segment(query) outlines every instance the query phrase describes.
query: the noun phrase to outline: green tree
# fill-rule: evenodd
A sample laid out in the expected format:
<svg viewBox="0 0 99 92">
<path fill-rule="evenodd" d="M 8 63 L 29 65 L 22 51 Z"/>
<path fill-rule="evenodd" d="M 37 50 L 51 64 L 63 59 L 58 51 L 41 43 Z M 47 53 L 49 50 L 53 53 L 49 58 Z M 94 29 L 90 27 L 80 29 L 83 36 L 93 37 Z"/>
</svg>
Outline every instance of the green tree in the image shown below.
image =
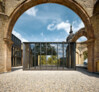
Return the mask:
<svg viewBox="0 0 99 92">
<path fill-rule="evenodd" d="M 47 62 L 48 62 L 49 65 L 52 65 L 53 63 L 53 61 L 51 57 L 49 57 Z"/>
<path fill-rule="evenodd" d="M 46 64 L 46 57 L 47 56 L 43 55 L 41 57 L 41 64 Z"/>
<path fill-rule="evenodd" d="M 53 64 L 57 64 L 57 56 L 53 55 L 55 56 L 51 55 L 53 56 L 51 57 L 53 62 Z"/>
<path fill-rule="evenodd" d="M 53 48 L 50 44 L 51 43 L 47 43 L 47 45 L 46 47 L 46 43 L 42 43 L 41 46 L 40 46 L 40 43 L 36 43 L 33 48 L 32 51 L 33 54 L 37 53 L 35 54 L 40 55 L 40 47 L 41 47 L 41 55 L 47 55 L 45 54 L 49 55 L 53 55 L 51 54 L 56 55 L 57 54 L 54 46 Z M 47 49 L 47 54 L 46 52 Z M 31 46 L 32 48 L 32 45 Z"/>
<path fill-rule="evenodd" d="M 84 55 L 84 59 L 85 61 L 88 57 L 88 51 L 86 51 L 82 54 Z"/>
<path fill-rule="evenodd" d="M 57 63 L 57 56 L 51 55 L 53 56 L 49 57 L 47 63 L 48 61 L 48 64 L 54 65 L 52 64 L 56 65 Z"/>
</svg>

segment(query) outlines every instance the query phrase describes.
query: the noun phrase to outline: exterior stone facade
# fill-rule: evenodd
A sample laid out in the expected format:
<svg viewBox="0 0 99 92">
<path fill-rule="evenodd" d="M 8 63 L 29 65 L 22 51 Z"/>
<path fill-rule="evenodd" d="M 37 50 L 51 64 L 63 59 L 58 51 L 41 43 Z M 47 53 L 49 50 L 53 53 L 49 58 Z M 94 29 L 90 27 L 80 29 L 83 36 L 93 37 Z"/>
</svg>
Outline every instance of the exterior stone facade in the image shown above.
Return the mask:
<svg viewBox="0 0 99 92">
<path fill-rule="evenodd" d="M 77 13 L 80 18 L 81 18 L 85 25 L 85 31 L 87 35 L 88 41 L 88 70 L 91 72 L 97 72 L 96 63 L 99 59 L 99 48 L 98 50 L 99 44 L 99 27 L 98 29 L 99 23 L 99 0 L 0 0 L 0 47 L 0 72 L 12 71 L 11 70 L 11 49 L 12 45 L 11 36 L 12 30 L 14 26 L 14 25 L 19 17 L 20 17 L 23 12 L 32 7 L 39 4 L 48 3 L 55 3 L 60 4 L 66 6 L 71 9 L 76 13 Z"/>
</svg>

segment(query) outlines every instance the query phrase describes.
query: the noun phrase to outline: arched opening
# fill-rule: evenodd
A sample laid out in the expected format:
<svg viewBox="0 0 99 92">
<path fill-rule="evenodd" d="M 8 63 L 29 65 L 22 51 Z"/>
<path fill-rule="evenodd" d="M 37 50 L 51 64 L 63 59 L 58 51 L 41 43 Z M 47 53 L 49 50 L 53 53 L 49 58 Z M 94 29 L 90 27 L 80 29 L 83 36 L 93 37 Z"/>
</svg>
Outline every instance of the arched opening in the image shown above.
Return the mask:
<svg viewBox="0 0 99 92">
<path fill-rule="evenodd" d="M 19 49 L 14 46 L 17 41 L 16 41 L 13 39 L 17 37 L 24 42 L 57 42 L 66 42 L 67 37 L 69 34 L 70 29 L 70 25 L 72 25 L 72 29 L 74 33 L 81 28 L 85 26 L 84 25 L 80 18 L 71 10 L 68 8 L 58 4 L 54 4 L 51 3 L 47 4 L 41 4 L 36 6 L 29 9 L 24 13 L 21 16 L 17 21 L 14 27 L 12 32 L 15 36 L 11 35 L 13 36 L 12 39 L 14 41 L 13 48 L 14 52 L 13 53 L 17 54 L 18 50 Z M 57 55 L 51 55 L 52 51 L 51 53 L 47 55 L 43 55 L 40 57 L 40 55 L 37 55 L 36 58 L 37 59 L 36 61 L 39 66 L 40 58 L 42 59 L 44 58 L 44 60 L 41 61 L 43 66 L 44 63 L 45 65 L 47 61 L 48 63 L 47 64 L 53 63 L 53 66 L 57 64 Z M 64 47 L 64 57 L 63 54 L 63 47 L 62 49 L 61 44 L 59 44 L 61 49 L 60 52 L 59 58 L 58 60 L 61 67 L 63 63 L 63 58 L 66 62 L 66 47 L 68 46 Z M 18 57 L 13 56 L 12 59 L 12 66 L 16 66 L 22 63 L 18 63 L 17 60 Z M 57 49 L 57 44 L 46 44 L 48 45 L 52 45 L 48 47 L 54 47 L 54 49 Z M 35 64 L 35 60 L 31 62 L 33 66 Z M 31 44 L 32 46 L 35 45 L 36 44 Z M 46 54 L 46 50 L 43 52 Z M 52 58 L 56 59 L 54 60 L 52 60 Z M 21 60 L 21 56 L 20 55 L 20 60 Z M 46 59 L 47 57 L 49 59 L 47 60 Z M 51 59 L 53 62 L 50 62 Z M 30 48 L 34 49 L 32 47 Z M 39 51 L 38 51 L 39 53 L 41 52 Z M 31 57 L 34 58 L 34 56 Z M 67 45 L 69 44 L 64 44 Z M 39 47 L 38 50 L 40 47 L 39 45 Z M 44 45 L 43 43 L 42 45 Z M 62 45 L 64 45 L 63 43 Z M 19 47 L 21 47 L 20 45 Z M 44 48 L 46 49 L 46 47 Z M 51 48 L 50 50 L 52 50 Z M 19 52 L 21 52 L 20 50 Z"/>
<path fill-rule="evenodd" d="M 23 13 L 24 12 L 28 9 L 34 6 L 45 3 L 55 3 L 60 4 L 66 6 L 71 9 L 76 13 L 77 13 L 84 23 L 85 25 L 86 30 L 88 34 L 88 38 L 93 38 L 94 36 L 93 31 L 89 17 L 83 8 L 77 3 L 73 1 L 67 0 L 63 3 L 63 1 L 58 1 L 54 0 L 56 1 L 52 0 L 46 1 L 40 0 L 42 1 L 26 1 L 24 2 L 16 8 L 12 14 L 11 14 L 9 23 L 8 27 L 7 34 L 5 34 L 5 38 L 8 37 L 6 38 L 11 38 L 11 34 L 13 27 L 17 20 Z"/>
<path fill-rule="evenodd" d="M 77 39 L 76 44 L 77 42 L 76 47 L 76 65 L 77 67 L 88 68 L 88 50 L 87 43 L 83 43 L 87 41 L 87 38 L 85 36 L 81 36 L 81 37 Z"/>
<path fill-rule="evenodd" d="M 93 58 L 94 54 L 93 49 L 94 49 L 94 45 L 93 42 L 94 44 L 94 39 L 90 39 L 89 41 L 88 36 L 88 34 L 85 30 L 87 29 L 83 28 L 81 29 L 77 32 L 75 34 L 71 40 L 72 42 L 76 42 L 78 38 L 79 38 L 83 36 L 85 36 L 88 40 L 80 43 L 82 44 L 86 44 L 88 49 L 88 70 L 91 71 L 89 70 L 94 71 L 95 71 L 96 68 L 94 66 L 94 56 Z M 93 57 L 90 57 L 91 56 Z"/>
<path fill-rule="evenodd" d="M 36 5 L 46 3 L 57 3 L 68 7 L 73 10 L 73 11 L 79 15 L 83 22 L 84 22 L 88 38 L 89 39 L 94 37 L 93 30 L 91 24 L 90 19 L 86 12 L 79 4 L 74 1 L 72 1 L 68 0 L 63 3 L 64 2 L 59 0 L 59 1 L 54 0 L 56 1 L 52 0 L 46 1 L 40 0 L 42 1 L 26 1 L 24 2 L 16 8 L 12 14 L 11 14 L 9 22 L 8 20 L 8 25 L 7 32 L 5 34 L 5 38 L 10 39 L 11 39 L 11 33 L 14 25 L 19 17 L 20 17 L 23 12 L 24 12 L 28 9 Z"/>
<path fill-rule="evenodd" d="M 72 26 L 73 33 L 76 33 L 77 31 L 85 26 L 84 24 L 78 15 L 70 9 L 66 7 L 63 6 L 63 5 L 51 3 L 46 3 L 48 4 L 41 4 L 36 6 L 29 9 L 20 16 L 20 17 L 15 24 L 15 27 L 14 25 L 12 33 L 20 38 L 23 42 L 28 42 L 26 41 L 33 42 L 31 41 L 36 42 L 44 42 L 49 41 L 47 42 L 55 41 L 53 42 L 62 41 L 66 41 L 66 38 L 69 34 L 71 24 Z M 29 37 L 26 36 L 30 35 L 29 36 Z M 24 38 L 25 37 L 27 38 Z"/>
<path fill-rule="evenodd" d="M 78 39 L 76 42 L 83 42 L 89 40 L 84 36 L 82 36 L 79 38 Z"/>
</svg>

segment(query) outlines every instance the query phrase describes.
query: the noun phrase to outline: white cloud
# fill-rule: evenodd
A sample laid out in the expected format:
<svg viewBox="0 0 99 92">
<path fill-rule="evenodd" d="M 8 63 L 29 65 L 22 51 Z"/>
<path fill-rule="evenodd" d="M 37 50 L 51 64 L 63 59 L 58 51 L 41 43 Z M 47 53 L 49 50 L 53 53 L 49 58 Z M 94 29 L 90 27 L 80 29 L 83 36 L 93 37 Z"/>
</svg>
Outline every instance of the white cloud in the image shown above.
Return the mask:
<svg viewBox="0 0 99 92">
<path fill-rule="evenodd" d="M 13 29 L 12 34 L 19 38 L 22 42 L 28 42 L 28 40 L 27 40 L 23 37 L 22 36 L 22 35 L 14 30 Z"/>
<path fill-rule="evenodd" d="M 35 17 L 36 19 L 45 24 L 49 22 L 49 20 L 53 21 L 55 25 L 56 21 L 57 21 L 58 24 L 61 20 L 60 16 L 56 17 L 55 18 L 55 14 L 50 15 L 46 14 L 47 15 L 39 15 Z M 52 17 L 52 15 L 53 15 L 53 16 Z"/>
<path fill-rule="evenodd" d="M 84 27 L 84 25 L 82 21 L 80 23 L 76 21 L 74 21 L 72 25 L 73 25 L 73 31 L 76 32 L 80 30 L 80 29 Z"/>
<path fill-rule="evenodd" d="M 51 31 L 58 30 L 62 30 L 67 31 L 65 32 L 69 34 L 70 28 L 71 23 L 67 20 L 66 21 L 66 22 L 63 21 L 59 23 L 53 23 L 48 25 L 47 28 L 47 29 Z M 76 32 L 80 29 L 84 27 L 84 26 L 83 22 L 80 22 L 80 23 L 76 21 L 75 21 L 72 23 L 73 29 L 74 34 Z"/>
<path fill-rule="evenodd" d="M 66 22 L 62 22 L 58 24 L 57 25 L 57 30 L 61 30 L 62 29 L 66 31 L 68 34 L 70 30 L 70 24 L 67 20 Z"/>
<path fill-rule="evenodd" d="M 32 16 L 36 16 L 38 9 L 37 9 L 34 7 L 30 9 L 25 12 L 27 15 Z"/>
<path fill-rule="evenodd" d="M 53 31 L 57 29 L 57 30 L 61 30 L 62 29 L 66 31 L 70 30 L 70 23 L 68 21 L 64 22 L 60 22 L 60 23 L 54 21 L 53 23 L 48 25 L 47 28 L 48 30 Z"/>
<path fill-rule="evenodd" d="M 53 24 L 49 24 L 47 28 L 48 30 L 52 31 L 56 29 L 56 27 L 54 23 Z"/>
</svg>

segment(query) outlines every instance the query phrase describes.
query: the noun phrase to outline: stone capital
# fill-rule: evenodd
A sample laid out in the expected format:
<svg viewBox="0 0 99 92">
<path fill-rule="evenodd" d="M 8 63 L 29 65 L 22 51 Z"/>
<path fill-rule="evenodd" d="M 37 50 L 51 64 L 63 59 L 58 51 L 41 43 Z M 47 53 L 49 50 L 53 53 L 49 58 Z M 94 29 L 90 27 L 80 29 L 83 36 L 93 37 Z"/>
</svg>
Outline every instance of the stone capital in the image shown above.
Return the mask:
<svg viewBox="0 0 99 92">
<path fill-rule="evenodd" d="M 5 38 L 3 39 L 6 44 L 7 45 L 9 49 L 11 49 L 14 42 L 10 39 Z"/>
</svg>

